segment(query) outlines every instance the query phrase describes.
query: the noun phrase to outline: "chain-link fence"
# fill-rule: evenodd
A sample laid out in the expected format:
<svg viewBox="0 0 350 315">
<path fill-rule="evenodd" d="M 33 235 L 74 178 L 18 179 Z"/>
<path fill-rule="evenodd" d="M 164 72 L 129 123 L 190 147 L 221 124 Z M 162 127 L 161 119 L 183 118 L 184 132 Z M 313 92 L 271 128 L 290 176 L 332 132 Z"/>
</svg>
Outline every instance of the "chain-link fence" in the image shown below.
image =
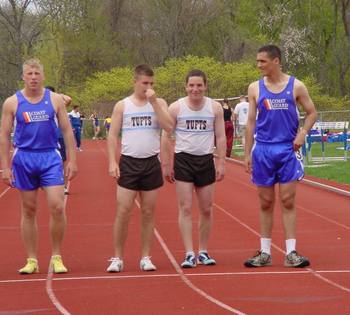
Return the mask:
<svg viewBox="0 0 350 315">
<path fill-rule="evenodd" d="M 340 134 L 344 133 L 344 130 L 334 129 L 335 130 L 329 129 L 321 131 L 324 132 L 326 130 L 327 134 L 316 136 L 314 138 L 315 142 L 312 142 L 310 150 L 307 155 L 309 163 L 310 162 L 319 160 L 323 161 L 328 160 L 343 160 L 347 158 L 350 153 L 344 152 L 344 137 L 346 136 L 348 145 L 347 146 L 349 151 L 350 145 L 350 139 L 349 130 L 347 130 L 348 135 L 336 136 L 335 134 Z M 318 112 L 317 122 L 350 122 L 350 110 L 344 110 L 340 111 L 322 111 Z M 232 156 L 244 156 L 243 147 L 241 143 L 241 138 L 235 133 L 234 143 L 232 151 Z M 300 113 L 301 121 L 301 126 L 305 117 L 305 113 Z"/>
<path fill-rule="evenodd" d="M 342 121 L 346 121 L 350 122 L 350 110 L 344 110 L 340 111 L 322 111 L 318 112 L 318 120 L 324 122 L 331 122 Z"/>
<path fill-rule="evenodd" d="M 306 162 L 312 163 L 317 162 L 348 160 L 348 152 L 350 149 L 350 136 L 347 122 L 350 122 L 350 110 L 344 110 L 342 111 L 326 111 L 318 112 L 318 119 L 311 133 L 307 136 L 306 147 Z"/>
</svg>

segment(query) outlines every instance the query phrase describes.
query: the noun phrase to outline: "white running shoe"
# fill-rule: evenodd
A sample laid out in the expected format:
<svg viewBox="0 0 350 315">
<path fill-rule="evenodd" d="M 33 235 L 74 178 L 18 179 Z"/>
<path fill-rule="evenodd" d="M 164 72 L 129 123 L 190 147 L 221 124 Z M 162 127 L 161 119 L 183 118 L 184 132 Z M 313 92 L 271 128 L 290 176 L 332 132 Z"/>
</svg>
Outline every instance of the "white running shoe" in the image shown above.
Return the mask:
<svg viewBox="0 0 350 315">
<path fill-rule="evenodd" d="M 149 256 L 144 256 L 140 261 L 140 269 L 143 271 L 155 271 L 156 269 L 156 267 L 152 262 L 150 258 L 152 258 Z"/>
<path fill-rule="evenodd" d="M 109 260 L 111 263 L 107 269 L 107 272 L 121 272 L 123 269 L 123 261 L 118 257 L 113 257 L 110 259 Z"/>
</svg>

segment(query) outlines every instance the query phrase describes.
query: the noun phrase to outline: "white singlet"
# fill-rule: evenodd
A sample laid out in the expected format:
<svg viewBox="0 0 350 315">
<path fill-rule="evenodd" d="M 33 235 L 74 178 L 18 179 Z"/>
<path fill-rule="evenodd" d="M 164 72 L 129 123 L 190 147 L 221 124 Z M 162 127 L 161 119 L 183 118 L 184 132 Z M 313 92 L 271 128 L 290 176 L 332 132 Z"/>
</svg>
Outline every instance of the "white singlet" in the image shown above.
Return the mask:
<svg viewBox="0 0 350 315">
<path fill-rule="evenodd" d="M 204 96 L 204 105 L 201 110 L 196 111 L 189 108 L 185 101 L 185 97 L 178 100 L 179 104 L 179 112 L 177 118 L 177 123 L 175 131 L 176 138 L 175 153 L 183 152 L 195 155 L 204 155 L 213 153 L 214 149 L 214 126 L 215 116 L 213 112 L 212 99 Z"/>
<path fill-rule="evenodd" d="M 152 106 L 149 102 L 142 106 L 137 106 L 133 104 L 129 97 L 123 99 L 124 107 L 122 126 L 122 145 L 121 152 L 122 154 L 136 158 L 146 158 L 160 153 L 160 127 L 155 113 Z"/>
<path fill-rule="evenodd" d="M 234 114 L 237 114 L 238 116 L 238 121 L 239 125 L 245 125 L 247 124 L 249 107 L 249 103 L 244 101 L 237 104 L 234 110 Z"/>
</svg>

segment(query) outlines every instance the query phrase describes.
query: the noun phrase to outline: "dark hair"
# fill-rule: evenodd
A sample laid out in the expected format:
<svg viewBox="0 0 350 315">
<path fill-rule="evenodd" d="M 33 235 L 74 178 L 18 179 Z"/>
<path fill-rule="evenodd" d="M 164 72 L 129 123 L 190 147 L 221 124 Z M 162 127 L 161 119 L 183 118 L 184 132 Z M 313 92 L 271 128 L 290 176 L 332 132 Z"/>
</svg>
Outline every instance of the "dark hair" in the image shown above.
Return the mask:
<svg viewBox="0 0 350 315">
<path fill-rule="evenodd" d="M 207 84 L 207 79 L 206 75 L 203 71 L 196 69 L 192 69 L 194 70 L 189 71 L 186 76 L 186 85 L 188 82 L 190 77 L 200 77 L 202 78 L 205 85 Z"/>
<path fill-rule="evenodd" d="M 75 109 L 80 108 L 78 107 L 80 106 L 76 105 L 72 108 Z"/>
<path fill-rule="evenodd" d="M 266 45 L 259 48 L 258 53 L 265 52 L 266 52 L 268 56 L 272 59 L 278 58 L 281 63 L 281 51 L 279 47 L 275 45 Z"/>
<path fill-rule="evenodd" d="M 134 70 L 134 77 L 136 78 L 138 76 L 145 75 L 151 77 L 155 76 L 154 75 L 154 73 L 152 69 L 149 65 L 145 64 L 141 64 L 137 66 L 136 66 Z"/>
<path fill-rule="evenodd" d="M 49 91 L 55 92 L 55 88 L 51 86 L 47 86 L 44 88 L 51 90 Z"/>
</svg>

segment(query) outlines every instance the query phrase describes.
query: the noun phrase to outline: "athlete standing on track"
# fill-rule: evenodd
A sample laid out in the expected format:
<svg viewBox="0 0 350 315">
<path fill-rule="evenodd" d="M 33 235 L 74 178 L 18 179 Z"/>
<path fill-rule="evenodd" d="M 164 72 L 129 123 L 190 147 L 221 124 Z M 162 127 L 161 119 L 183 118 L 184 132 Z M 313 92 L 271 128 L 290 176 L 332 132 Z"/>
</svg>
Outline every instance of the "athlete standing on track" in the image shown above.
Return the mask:
<svg viewBox="0 0 350 315">
<path fill-rule="evenodd" d="M 23 63 L 23 71 L 24 89 L 7 99 L 3 105 L 0 139 L 0 153 L 3 170 L 3 181 L 8 185 L 16 187 L 20 193 L 22 213 L 21 228 L 22 238 L 28 255 L 27 264 L 18 271 L 22 274 L 30 274 L 39 271 L 37 256 L 37 223 L 36 219 L 38 191 L 40 187 L 45 191 L 50 212 L 50 229 L 52 248 L 51 264 L 55 273 L 68 272 L 61 259 L 60 250 L 64 235 L 66 224 L 66 218 L 64 208 L 64 179 L 62 159 L 58 151 L 57 127 L 61 128 L 68 151 L 68 161 L 66 169 L 66 175 L 70 180 L 75 176 L 77 171 L 72 130 L 70 125 L 62 96 L 43 88 L 44 75 L 42 66 L 38 60 L 30 59 Z M 11 162 L 10 153 L 11 144 L 9 139 L 15 120 L 14 143 L 15 150 Z"/>
<path fill-rule="evenodd" d="M 246 134 L 245 161 L 246 170 L 252 173 L 252 181 L 257 185 L 260 205 L 261 248 L 256 255 L 244 263 L 246 267 L 259 267 L 271 264 L 271 235 L 273 223 L 273 213 L 275 201 L 275 184 L 279 183 L 279 198 L 281 203 L 282 217 L 286 241 L 286 255 L 284 265 L 288 267 L 304 267 L 310 265 L 309 260 L 296 252 L 296 218 L 295 199 L 297 183 L 304 175 L 303 166 L 299 149 L 304 143 L 305 137 L 315 122 L 317 115 L 314 105 L 304 84 L 293 77 L 282 72 L 281 67 L 281 51 L 277 46 L 268 45 L 260 48 L 257 55 L 257 65 L 262 74 L 263 78 L 251 84 L 248 90 L 249 110 Z M 297 104 L 301 105 L 306 113 L 305 125 L 298 131 L 299 119 Z M 256 144 L 253 149 L 254 137 L 254 128 Z"/>
<path fill-rule="evenodd" d="M 182 269 L 196 267 L 197 262 L 206 265 L 215 265 L 216 261 L 208 255 L 207 246 L 212 224 L 212 209 L 215 180 L 219 181 L 223 179 L 226 148 L 225 128 L 222 105 L 204 95 L 207 89 L 207 81 L 205 73 L 200 70 L 191 70 L 186 77 L 186 87 L 187 97 L 182 98 L 170 105 L 169 112 L 176 125 L 175 130 L 176 142 L 175 147 L 174 168 L 173 163 L 171 133 L 164 132 L 162 138 L 162 163 L 166 180 L 170 182 L 176 181 L 176 186 L 179 210 L 179 225 L 186 252 L 185 259 L 181 265 Z M 193 191 L 194 189 L 198 200 L 200 218 L 199 227 L 199 251 L 197 260 L 194 251 L 192 237 L 192 205 Z M 215 137 L 218 157 L 215 169 L 213 154 L 214 150 L 214 139 Z"/>
<path fill-rule="evenodd" d="M 172 120 L 168 112 L 166 103 L 163 99 L 157 98 L 153 89 L 154 77 L 153 70 L 147 65 L 140 65 L 135 68 L 134 75 L 134 91 L 132 95 L 118 102 L 115 106 L 113 111 L 111 125 L 107 140 L 109 156 L 109 174 L 118 179 L 117 194 L 117 211 L 114 226 L 114 233 L 115 255 L 106 271 L 111 272 L 120 272 L 123 268 L 124 246 L 127 236 L 129 219 L 136 198 L 139 193 L 141 209 L 141 233 L 142 249 L 140 267 L 142 271 L 152 271 L 157 269 L 150 259 L 150 249 L 154 231 L 154 211 L 158 189 L 163 183 L 161 168 L 158 155 L 160 150 L 160 127 L 169 132 L 173 126 Z M 117 143 L 120 131 L 122 131 L 121 148 L 121 154 L 118 167 L 119 153 L 116 158 Z"/>
</svg>

